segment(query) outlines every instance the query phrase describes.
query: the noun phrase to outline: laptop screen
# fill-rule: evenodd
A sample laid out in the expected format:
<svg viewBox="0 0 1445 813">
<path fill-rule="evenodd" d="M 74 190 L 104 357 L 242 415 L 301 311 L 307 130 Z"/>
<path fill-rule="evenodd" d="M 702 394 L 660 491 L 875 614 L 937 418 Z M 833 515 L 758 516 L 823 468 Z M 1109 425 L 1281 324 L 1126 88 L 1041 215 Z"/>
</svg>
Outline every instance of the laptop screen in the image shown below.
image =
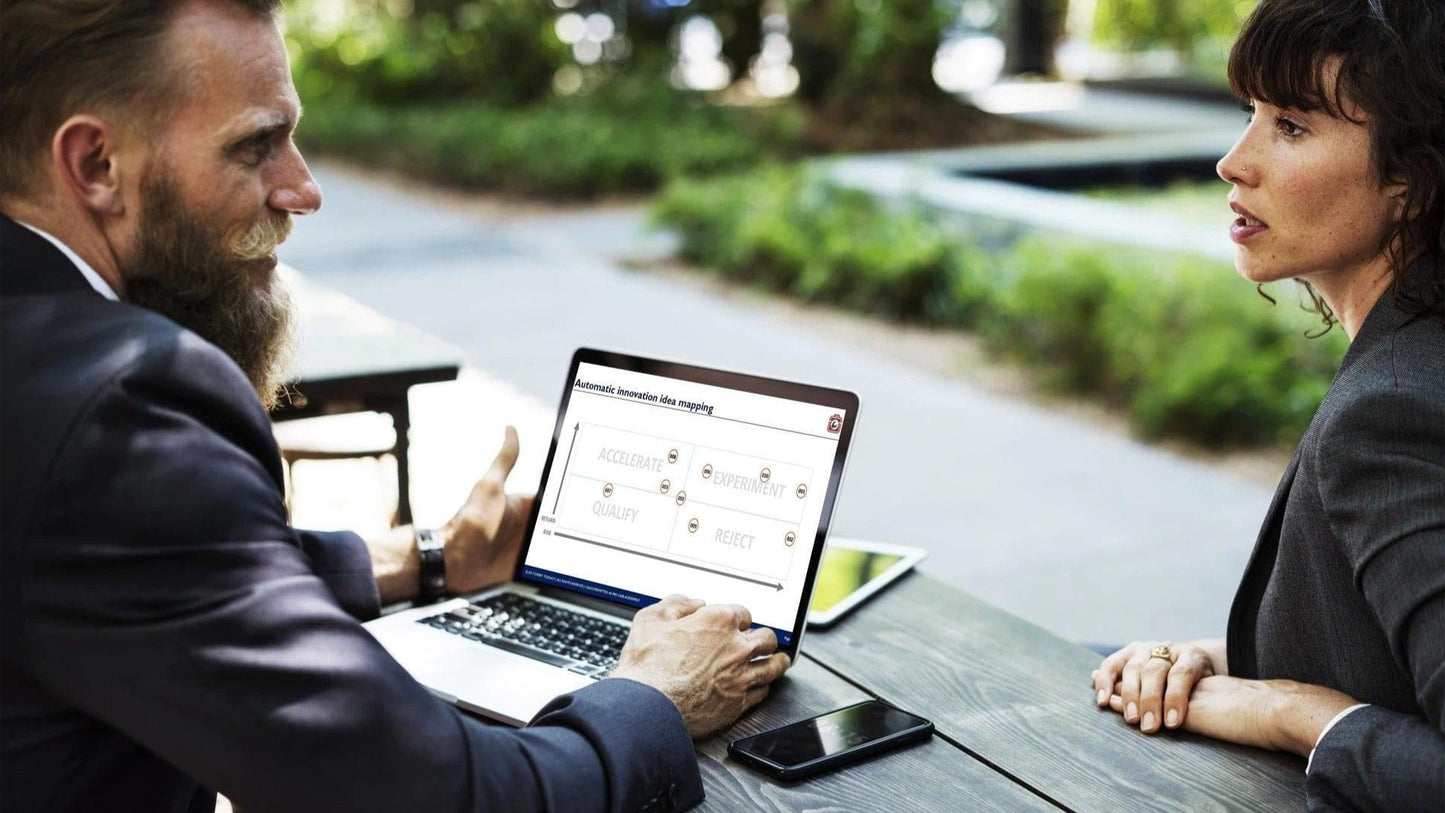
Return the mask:
<svg viewBox="0 0 1445 813">
<path fill-rule="evenodd" d="M 790 649 L 801 627 L 857 406 L 851 393 L 582 349 L 574 359 L 520 571 L 519 578 L 640 609 L 674 592 L 716 603 L 738 603 L 749 608 L 755 624 L 773 628 L 783 649 Z"/>
</svg>

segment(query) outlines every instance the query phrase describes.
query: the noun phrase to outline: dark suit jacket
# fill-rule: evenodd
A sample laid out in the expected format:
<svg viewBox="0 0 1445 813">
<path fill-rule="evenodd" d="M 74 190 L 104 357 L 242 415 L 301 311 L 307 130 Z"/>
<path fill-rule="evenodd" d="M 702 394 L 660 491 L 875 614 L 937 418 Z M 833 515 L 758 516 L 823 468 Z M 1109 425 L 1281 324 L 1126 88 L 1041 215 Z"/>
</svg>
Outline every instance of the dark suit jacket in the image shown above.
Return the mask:
<svg viewBox="0 0 1445 813">
<path fill-rule="evenodd" d="M 266 416 L 242 372 L 220 350 L 157 314 L 100 297 L 55 247 L 8 219 L 0 219 L 0 420 L 4 435 L 0 468 L 0 608 L 0 806 L 4 811 L 209 810 L 218 789 L 250 811 L 391 811 L 675 809 L 703 798 L 694 750 L 677 709 L 659 691 L 616 678 L 558 698 L 523 731 L 484 725 L 427 694 L 357 623 L 377 613 L 376 591 L 365 546 L 355 535 L 299 533 L 286 525 L 280 460 Z"/>
<path fill-rule="evenodd" d="M 1317 747 L 1305 784 L 1310 809 L 1439 810 L 1445 797 L 1445 315 L 1405 313 L 1387 293 L 1374 307 L 1351 346 L 1280 485 L 1234 603 L 1228 629 L 1229 672 L 1245 678 L 1284 678 L 1334 688 L 1372 706 L 1352 712 L 1326 734 Z M 1409 279 L 1418 282 L 1427 266 L 1416 266 Z"/>
</svg>

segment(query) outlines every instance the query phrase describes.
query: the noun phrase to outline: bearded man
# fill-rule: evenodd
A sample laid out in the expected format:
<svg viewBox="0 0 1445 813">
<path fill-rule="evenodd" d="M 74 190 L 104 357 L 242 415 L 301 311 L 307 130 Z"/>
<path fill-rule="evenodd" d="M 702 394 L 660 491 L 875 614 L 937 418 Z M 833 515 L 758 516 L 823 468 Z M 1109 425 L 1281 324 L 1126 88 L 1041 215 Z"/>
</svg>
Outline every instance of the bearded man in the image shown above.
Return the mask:
<svg viewBox="0 0 1445 813">
<path fill-rule="evenodd" d="M 671 597 L 638 615 L 614 677 L 557 699 L 522 731 L 485 725 L 427 694 L 359 625 L 384 603 L 416 597 L 421 566 L 412 528 L 366 542 L 351 533 L 304 533 L 286 525 L 280 460 L 264 409 L 274 398 L 291 315 L 273 254 L 295 217 L 317 210 L 322 196 L 291 138 L 300 113 L 271 0 L 0 0 L 0 430 L 0 809 L 211 811 L 218 789 L 246 810 L 391 811 L 678 809 L 703 797 L 691 740 L 735 720 L 788 665 L 738 628 L 743 611 Z M 444 542 L 445 585 L 453 592 L 471 592 L 511 574 L 530 497 L 508 497 L 502 488 L 518 450 L 511 430 L 498 459 L 453 519 L 434 533 Z"/>
</svg>

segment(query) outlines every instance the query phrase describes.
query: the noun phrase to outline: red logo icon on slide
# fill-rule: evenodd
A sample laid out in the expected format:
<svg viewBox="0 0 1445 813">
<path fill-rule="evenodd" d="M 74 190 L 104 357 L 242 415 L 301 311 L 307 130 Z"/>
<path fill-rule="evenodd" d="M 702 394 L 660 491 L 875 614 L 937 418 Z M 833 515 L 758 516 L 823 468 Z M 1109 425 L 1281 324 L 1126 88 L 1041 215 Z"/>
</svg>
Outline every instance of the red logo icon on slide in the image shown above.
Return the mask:
<svg viewBox="0 0 1445 813">
<path fill-rule="evenodd" d="M 842 419 L 841 415 L 834 414 L 828 419 L 827 430 L 830 433 L 840 433 L 842 424 Z"/>
</svg>

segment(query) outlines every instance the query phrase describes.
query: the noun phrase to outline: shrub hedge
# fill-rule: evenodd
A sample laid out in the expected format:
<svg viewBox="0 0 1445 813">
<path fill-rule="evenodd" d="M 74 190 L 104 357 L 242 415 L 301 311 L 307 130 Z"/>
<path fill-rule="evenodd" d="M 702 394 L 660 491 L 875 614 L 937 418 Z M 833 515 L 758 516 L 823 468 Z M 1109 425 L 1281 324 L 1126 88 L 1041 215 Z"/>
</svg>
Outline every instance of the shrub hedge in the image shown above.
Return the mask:
<svg viewBox="0 0 1445 813">
<path fill-rule="evenodd" d="M 382 105 L 342 94 L 324 94 L 308 100 L 297 138 L 308 151 L 363 161 L 369 166 L 403 170 L 409 175 L 463 188 L 559 199 L 584 199 L 602 195 L 650 192 L 675 178 L 749 168 L 768 156 L 788 155 L 791 144 L 798 142 L 802 124 L 783 109 L 753 114 L 697 103 L 670 89 L 647 97 L 613 96 L 606 100 L 559 99 L 519 108 L 478 101 L 435 102 Z"/>
<path fill-rule="evenodd" d="M 682 255 L 691 261 L 742 282 L 899 319 L 976 329 L 994 350 L 1040 367 L 1048 384 L 1067 391 L 1095 393 L 1127 408 L 1138 431 L 1147 437 L 1179 436 L 1212 446 L 1294 442 L 1303 432 L 1323 396 L 1346 344 L 1338 328 L 1318 339 L 1303 338 L 1318 319 L 1287 304 L 1293 298 L 1287 288 L 1271 292 L 1281 303 L 1273 308 L 1223 262 L 1034 235 L 991 255 L 962 240 L 917 206 L 887 206 L 862 193 L 833 185 L 804 170 L 770 167 L 731 177 L 674 182 L 655 201 L 654 222 L 680 233 Z"/>
<path fill-rule="evenodd" d="M 679 231 L 683 257 L 738 279 L 814 301 L 830 302 L 892 318 L 938 322 L 955 322 L 960 304 L 952 289 L 954 280 L 965 276 L 960 266 L 976 259 L 975 253 L 962 246 L 921 210 L 907 210 L 885 213 L 868 194 L 821 183 L 796 169 L 772 166 L 745 174 L 710 180 L 685 179 L 671 184 L 654 204 L 653 221 Z"/>
</svg>

